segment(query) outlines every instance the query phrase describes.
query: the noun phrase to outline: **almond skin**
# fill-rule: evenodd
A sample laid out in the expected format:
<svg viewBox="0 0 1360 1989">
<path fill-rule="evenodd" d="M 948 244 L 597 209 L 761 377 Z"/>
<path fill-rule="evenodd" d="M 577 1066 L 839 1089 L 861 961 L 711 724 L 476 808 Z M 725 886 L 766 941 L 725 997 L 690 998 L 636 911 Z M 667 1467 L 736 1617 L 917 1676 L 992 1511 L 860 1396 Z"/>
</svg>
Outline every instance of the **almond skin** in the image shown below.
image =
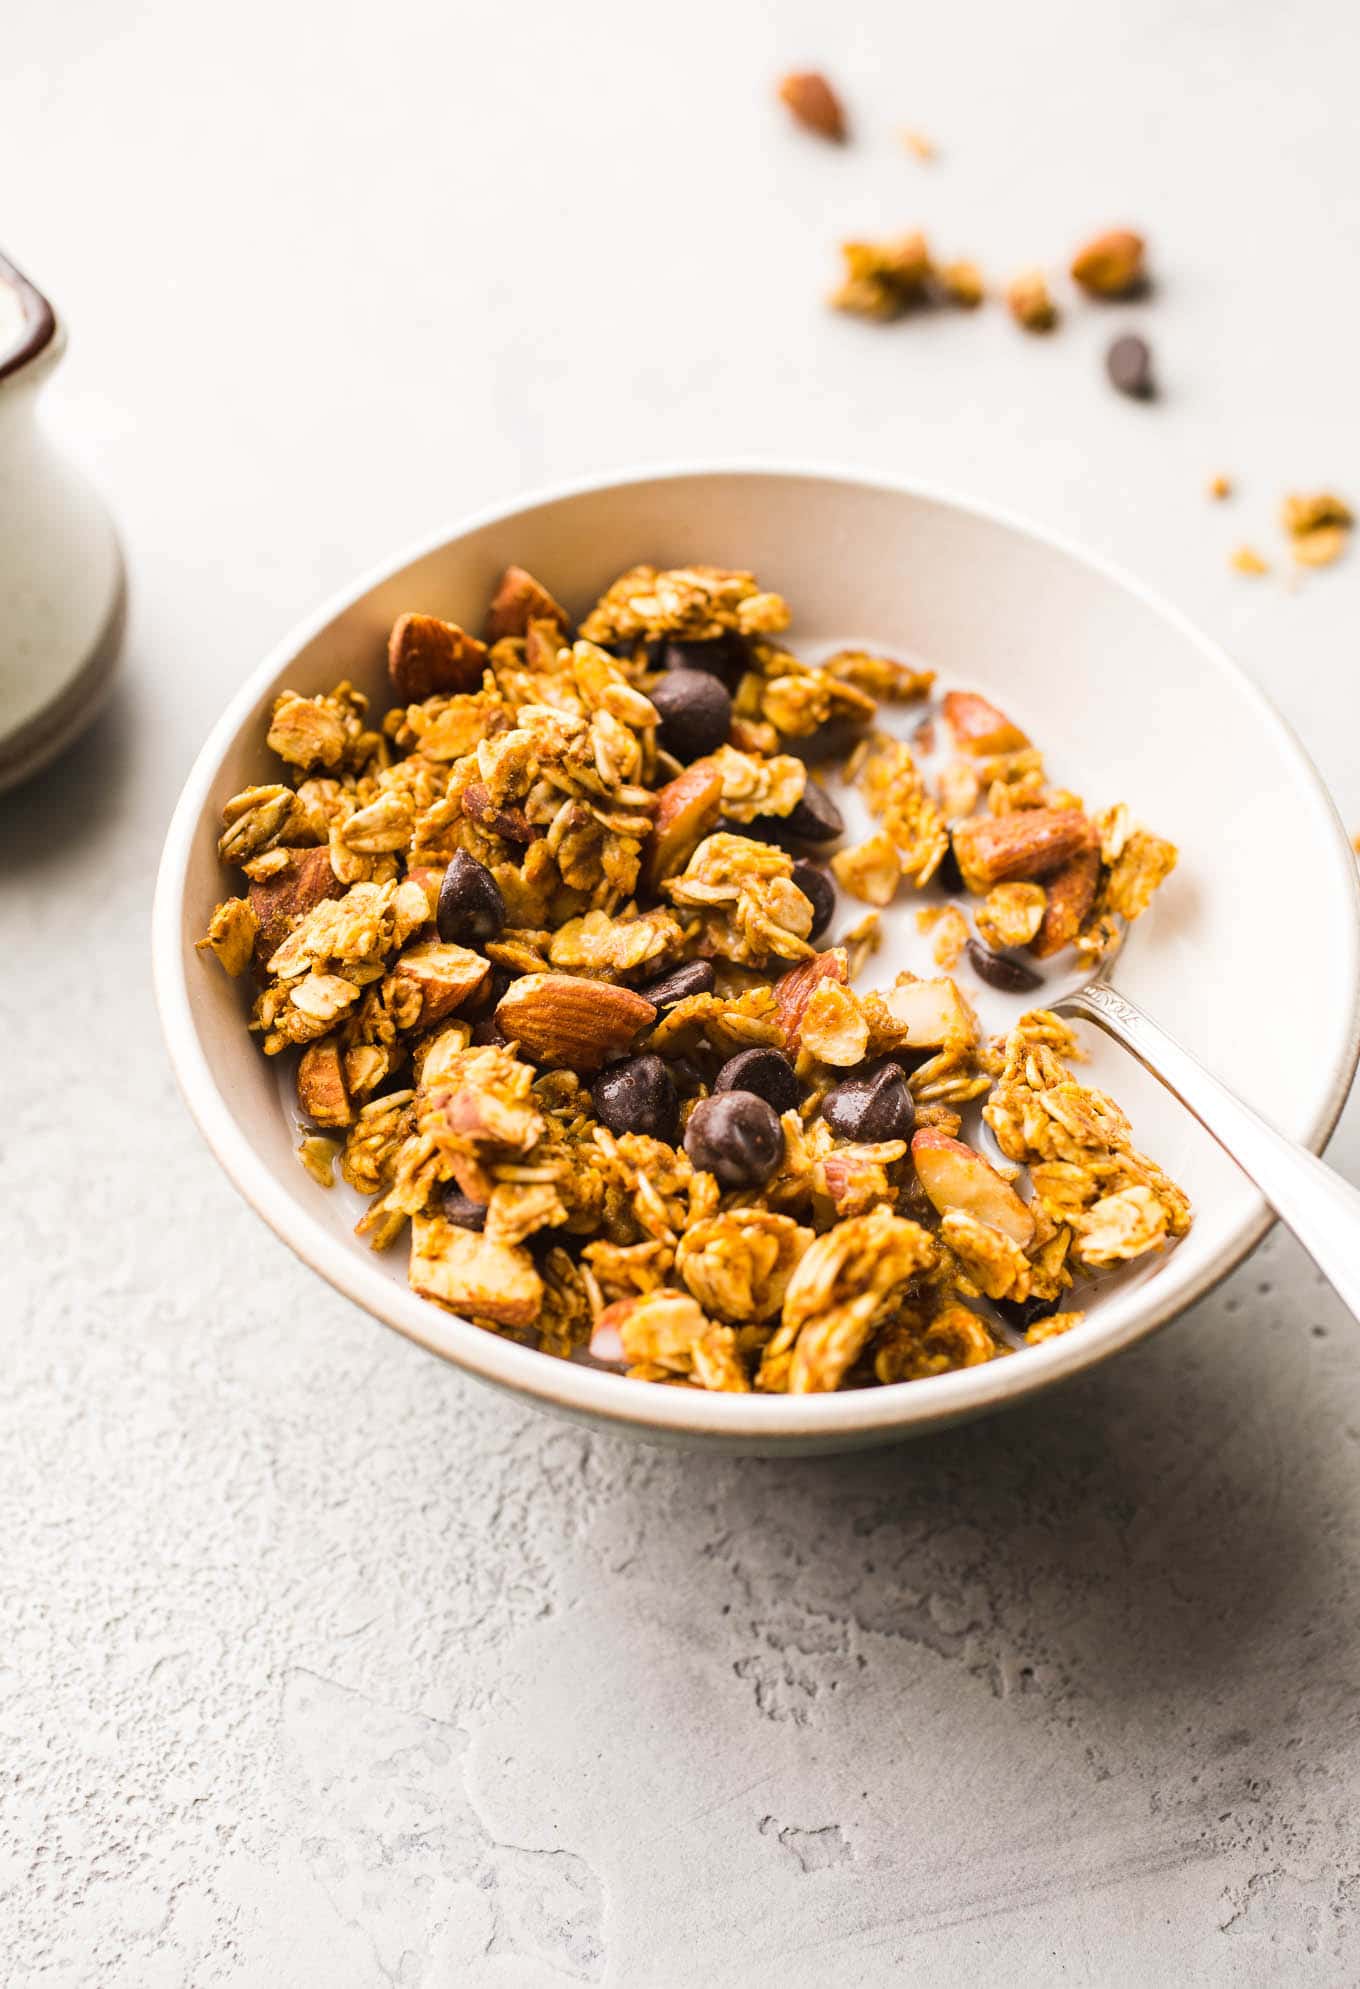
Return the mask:
<svg viewBox="0 0 1360 1989">
<path fill-rule="evenodd" d="M 1086 243 L 1076 254 L 1071 265 L 1071 276 L 1089 294 L 1100 297 L 1114 298 L 1126 296 L 1138 288 L 1143 278 L 1144 239 L 1132 230 L 1114 229 L 1105 232 Z"/>
<path fill-rule="evenodd" d="M 825 77 L 818 72 L 794 72 L 783 77 L 779 85 L 779 97 L 800 125 L 833 142 L 843 142 L 846 136 L 846 120 L 840 100 Z"/>
<path fill-rule="evenodd" d="M 718 770 L 701 761 L 658 790 L 655 821 L 647 843 L 644 858 L 644 871 L 650 888 L 655 892 L 663 880 L 680 872 L 703 838 L 716 826 L 721 811 L 722 779 Z"/>
<path fill-rule="evenodd" d="M 463 813 L 480 828 L 513 844 L 526 845 L 534 841 L 542 833 L 530 824 L 523 810 L 517 806 L 502 807 L 493 802 L 485 783 L 473 782 L 462 792 Z"/>
<path fill-rule="evenodd" d="M 551 621 L 564 630 L 568 624 L 567 612 L 542 585 L 526 569 L 513 565 L 504 571 L 488 611 L 485 634 L 489 643 L 509 637 L 525 637 L 531 621 Z"/>
<path fill-rule="evenodd" d="M 1036 958 L 1048 958 L 1075 940 L 1095 900 L 1101 867 L 1099 850 L 1093 845 L 1081 850 L 1051 875 L 1046 884 L 1047 901 L 1041 925 L 1029 949 Z"/>
<path fill-rule="evenodd" d="M 971 754 L 988 755 L 1019 751 L 1029 744 L 1028 738 L 1001 710 L 979 695 L 965 692 L 950 692 L 943 700 L 943 715 L 960 749 Z"/>
<path fill-rule="evenodd" d="M 398 695 L 409 702 L 421 702 L 432 696 L 474 691 L 480 684 L 487 654 L 485 646 L 456 625 L 427 615 L 405 614 L 396 621 L 389 638 L 388 659 L 389 675 Z"/>
<path fill-rule="evenodd" d="M 844 985 L 848 983 L 848 961 L 844 948 L 834 948 L 817 954 L 788 971 L 773 986 L 776 1008 L 776 1020 L 784 1031 L 786 1048 L 796 1048 L 804 1016 L 814 991 L 822 981 L 831 980 Z"/>
<path fill-rule="evenodd" d="M 641 1029 L 656 1020 L 656 1006 L 634 991 L 614 984 L 562 974 L 544 973 L 523 976 L 509 987 L 495 1011 L 495 1019 L 506 1038 L 518 1042 L 534 1062 L 586 1072 L 598 1069 L 609 1057 L 627 1049 Z"/>
<path fill-rule="evenodd" d="M 1002 881 L 1032 881 L 1051 875 L 1080 850 L 1093 842 L 1094 833 L 1085 815 L 1076 810 L 1022 809 L 1005 816 L 972 818 L 958 825 L 953 832 L 953 846 L 968 887 L 978 892 Z"/>
<path fill-rule="evenodd" d="M 259 924 L 251 962 L 257 979 L 263 983 L 268 980 L 267 962 L 291 932 L 298 919 L 327 899 L 338 899 L 345 894 L 346 886 L 334 875 L 327 846 L 287 850 L 287 865 L 267 878 L 249 885 L 248 898 Z"/>
</svg>

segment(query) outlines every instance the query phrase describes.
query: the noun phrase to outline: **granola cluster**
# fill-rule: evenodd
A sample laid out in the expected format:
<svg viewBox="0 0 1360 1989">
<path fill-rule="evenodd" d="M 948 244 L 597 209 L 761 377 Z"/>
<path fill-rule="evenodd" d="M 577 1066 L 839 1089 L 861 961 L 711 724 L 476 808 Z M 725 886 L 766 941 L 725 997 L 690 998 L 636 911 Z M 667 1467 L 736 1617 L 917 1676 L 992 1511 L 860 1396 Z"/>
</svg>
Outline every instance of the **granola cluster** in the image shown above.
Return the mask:
<svg viewBox="0 0 1360 1989">
<path fill-rule="evenodd" d="M 218 850 L 246 881 L 214 911 L 201 945 L 255 988 L 249 1022 L 265 1054 L 295 1061 L 301 1162 L 322 1186 L 340 1177 L 368 1202 L 356 1228 L 379 1251 L 406 1243 L 411 1287 L 434 1303 L 548 1353 L 609 1364 L 638 1379 L 727 1391 L 810 1392 L 905 1381 L 992 1359 L 1076 1325 L 1072 1287 L 1183 1235 L 1191 1216 L 1183 1193 L 1136 1147 L 1119 1107 L 1072 1074 L 1079 1050 L 1065 1023 L 1039 1007 L 990 1041 L 953 970 L 964 960 L 983 983 L 1025 993 L 1041 986 L 1040 963 L 1070 946 L 1088 967 L 1112 952 L 1176 859 L 1121 806 L 1095 811 L 1048 778 L 1039 749 L 1007 715 L 977 694 L 953 690 L 915 726 L 911 746 L 878 726 L 881 704 L 930 699 L 932 673 L 862 649 L 810 663 L 783 646 L 789 606 L 743 571 L 642 566 L 619 576 L 580 623 L 522 568 L 502 577 L 480 636 L 427 614 L 402 615 L 389 639 L 392 708 L 377 716 L 354 686 L 276 699 L 267 735 L 281 775 L 228 801 Z M 851 985 L 876 944 L 880 910 L 918 893 L 927 970 L 873 991 Z M 834 763 L 861 798 L 871 832 L 846 846 L 841 809 L 811 767 Z M 833 942 L 837 886 L 872 909 Z M 958 1136 L 980 1108 L 994 1158 Z"/>
</svg>

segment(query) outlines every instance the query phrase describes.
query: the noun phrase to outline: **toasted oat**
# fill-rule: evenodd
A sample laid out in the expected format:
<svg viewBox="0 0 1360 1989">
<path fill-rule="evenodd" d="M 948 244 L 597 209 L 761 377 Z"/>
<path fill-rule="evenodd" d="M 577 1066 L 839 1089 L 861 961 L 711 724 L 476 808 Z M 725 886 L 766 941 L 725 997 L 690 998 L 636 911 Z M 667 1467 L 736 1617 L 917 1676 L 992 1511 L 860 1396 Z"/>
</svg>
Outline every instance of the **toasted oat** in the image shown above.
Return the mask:
<svg viewBox="0 0 1360 1989">
<path fill-rule="evenodd" d="M 1006 291 L 1007 306 L 1016 322 L 1027 331 L 1041 333 L 1051 330 L 1058 322 L 1059 313 L 1043 271 L 1036 268 L 1023 272 L 1012 280 Z"/>
<path fill-rule="evenodd" d="M 1230 564 L 1234 571 L 1244 575 L 1253 577 L 1266 574 L 1269 570 L 1268 562 L 1251 546 L 1243 544 L 1235 549 L 1230 558 Z"/>
</svg>

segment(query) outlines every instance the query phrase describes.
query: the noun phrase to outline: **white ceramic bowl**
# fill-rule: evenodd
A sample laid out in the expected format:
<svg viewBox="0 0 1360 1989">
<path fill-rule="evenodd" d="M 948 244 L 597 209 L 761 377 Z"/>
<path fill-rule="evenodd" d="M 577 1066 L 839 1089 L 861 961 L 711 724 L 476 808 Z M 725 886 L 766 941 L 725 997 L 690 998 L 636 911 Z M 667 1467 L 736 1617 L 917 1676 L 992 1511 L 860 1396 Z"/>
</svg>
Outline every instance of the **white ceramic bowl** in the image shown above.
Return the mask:
<svg viewBox="0 0 1360 1989">
<path fill-rule="evenodd" d="M 808 648 L 855 636 L 933 664 L 945 678 L 995 695 L 1046 747 L 1051 773 L 1100 805 L 1120 799 L 1182 847 L 1182 863 L 1118 964 L 1118 982 L 1290 1136 L 1320 1148 L 1343 1105 L 1357 1061 L 1360 935 L 1354 855 L 1318 775 L 1278 715 L 1221 651 L 1126 578 L 1006 518 L 918 489 L 852 474 L 741 467 L 674 471 L 582 484 L 481 515 L 364 582 L 295 631 L 251 674 L 210 735 L 188 779 L 167 836 L 153 913 L 156 992 L 173 1065 L 196 1122 L 238 1189 L 302 1259 L 373 1315 L 472 1374 L 566 1415 L 658 1439 L 757 1451 L 842 1449 L 915 1435 L 1019 1400 L 1130 1346 L 1200 1297 L 1253 1247 L 1269 1225 L 1264 1203 L 1155 1081 L 1092 1031 L 1093 1074 L 1131 1110 L 1138 1140 L 1188 1188 L 1198 1213 L 1191 1234 L 1163 1259 L 1124 1272 L 1090 1307 L 1085 1325 L 1048 1344 L 978 1368 L 899 1386 L 816 1396 L 737 1396 L 647 1385 L 524 1349 L 453 1317 L 408 1290 L 402 1248 L 378 1257 L 353 1237 L 349 1193 L 320 1191 L 299 1165 L 275 1070 L 243 1027 L 247 994 L 193 945 L 228 884 L 214 853 L 221 803 L 250 782 L 274 777 L 264 740 L 271 700 L 285 684 L 310 695 L 348 676 L 383 704 L 384 636 L 399 612 L 413 608 L 477 625 L 497 574 L 512 560 L 533 570 L 576 611 L 628 564 L 703 561 L 750 568 L 793 603 L 795 639 Z M 924 956 L 907 908 L 882 971 Z"/>
</svg>

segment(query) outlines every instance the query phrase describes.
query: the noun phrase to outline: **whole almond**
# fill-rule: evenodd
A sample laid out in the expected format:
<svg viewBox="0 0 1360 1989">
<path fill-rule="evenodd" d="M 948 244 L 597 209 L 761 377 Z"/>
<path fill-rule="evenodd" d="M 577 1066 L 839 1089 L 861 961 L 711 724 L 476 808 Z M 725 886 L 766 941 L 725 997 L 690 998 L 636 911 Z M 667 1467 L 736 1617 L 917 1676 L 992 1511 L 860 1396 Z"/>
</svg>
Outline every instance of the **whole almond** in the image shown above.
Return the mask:
<svg viewBox="0 0 1360 1989">
<path fill-rule="evenodd" d="M 1100 852 L 1092 845 L 1079 851 L 1047 879 L 1045 912 L 1038 932 L 1030 944 L 1030 950 L 1037 958 L 1047 958 L 1061 950 L 1075 939 L 1095 900 L 1100 872 Z"/>
<path fill-rule="evenodd" d="M 656 1006 L 633 990 L 605 982 L 552 973 L 524 975 L 509 987 L 495 1011 L 496 1021 L 506 1038 L 518 1042 L 535 1062 L 586 1072 L 596 1070 L 611 1056 L 627 1049 L 641 1029 L 655 1020 Z"/>
<path fill-rule="evenodd" d="M 805 1014 L 814 991 L 824 981 L 830 980 L 844 985 L 849 981 L 846 949 L 838 947 L 817 954 L 785 973 L 773 986 L 776 1008 L 776 1020 L 784 1032 L 786 1048 L 796 1048 Z"/>
<path fill-rule="evenodd" d="M 526 636 L 531 621 L 548 620 L 565 630 L 569 619 L 565 610 L 543 586 L 525 569 L 512 565 L 504 571 L 488 611 L 486 629 L 487 641 L 494 642 L 504 638 Z"/>
<path fill-rule="evenodd" d="M 1002 881 L 1041 879 L 1051 874 L 1093 841 L 1094 833 L 1085 815 L 1078 810 L 1022 809 L 1004 816 L 975 818 L 962 822 L 953 830 L 953 847 L 969 889 L 984 890 Z"/>
<path fill-rule="evenodd" d="M 1115 229 L 1104 232 L 1085 244 L 1072 259 L 1071 272 L 1073 279 L 1092 296 L 1113 298 L 1126 296 L 1139 287 L 1143 277 L 1144 241 L 1137 233 L 1126 229 Z"/>
<path fill-rule="evenodd" d="M 530 825 L 523 809 L 517 806 L 500 806 L 494 802 L 485 784 L 473 781 L 462 792 L 463 813 L 481 829 L 514 844 L 527 845 L 543 833 Z"/>
<path fill-rule="evenodd" d="M 398 695 L 410 702 L 421 702 L 430 697 L 470 691 L 479 687 L 487 654 L 485 645 L 456 625 L 424 614 L 401 615 L 390 633 L 388 652 L 389 675 Z"/>
<path fill-rule="evenodd" d="M 645 850 L 644 869 L 649 886 L 654 892 L 665 879 L 681 871 L 702 839 L 717 823 L 721 808 L 723 785 L 720 771 L 701 760 L 661 788 L 657 794 L 657 811 Z"/>
<path fill-rule="evenodd" d="M 345 894 L 346 886 L 335 876 L 327 846 L 286 850 L 286 864 L 262 880 L 249 883 L 248 898 L 259 924 L 251 963 L 260 982 L 268 980 L 267 962 L 291 932 L 298 919 L 327 899 L 338 899 Z"/>
<path fill-rule="evenodd" d="M 799 124 L 832 142 L 842 142 L 846 136 L 846 119 L 839 99 L 827 79 L 820 72 L 795 72 L 784 76 L 779 85 L 779 96 Z"/>
</svg>

